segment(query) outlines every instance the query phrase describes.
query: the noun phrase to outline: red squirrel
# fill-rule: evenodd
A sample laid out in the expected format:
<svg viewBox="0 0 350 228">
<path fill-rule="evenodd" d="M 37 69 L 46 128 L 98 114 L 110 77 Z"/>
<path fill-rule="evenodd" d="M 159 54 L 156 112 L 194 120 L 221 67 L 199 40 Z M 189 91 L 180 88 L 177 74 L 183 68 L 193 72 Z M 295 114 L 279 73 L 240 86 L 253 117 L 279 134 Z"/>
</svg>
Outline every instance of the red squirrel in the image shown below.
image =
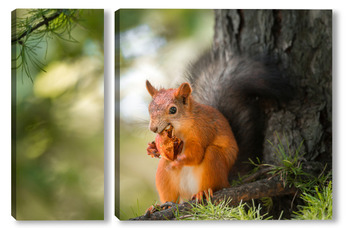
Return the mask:
<svg viewBox="0 0 350 228">
<path fill-rule="evenodd" d="M 170 125 L 174 128 L 174 134 L 183 141 L 183 149 L 174 161 L 161 157 L 156 174 L 156 184 L 161 202 L 180 202 L 187 201 L 192 198 L 201 199 L 203 195 L 207 196 L 212 195 L 213 192 L 229 186 L 228 177 L 229 171 L 236 159 L 238 152 L 238 147 L 230 126 L 227 120 L 219 111 L 212 107 L 198 103 L 191 96 L 192 89 L 188 83 L 182 83 L 178 89 L 166 89 L 157 90 L 147 81 L 146 83 L 147 89 L 153 99 L 149 106 L 150 118 L 149 128 L 154 132 L 160 134 Z M 158 156 L 157 152 L 155 147 L 151 145 L 149 149 L 153 149 L 153 153 Z"/>
<path fill-rule="evenodd" d="M 169 145 L 158 145 L 154 142 L 150 143 L 147 149 L 148 154 L 154 157 L 161 157 L 156 174 L 156 185 L 161 202 L 183 202 L 193 198 L 201 199 L 203 195 L 207 198 L 216 191 L 230 186 L 229 181 L 235 175 L 249 171 L 248 159 L 261 158 L 264 138 L 266 104 L 272 103 L 277 104 L 287 101 L 291 98 L 292 90 L 287 80 L 281 75 L 276 66 L 265 59 L 254 60 L 250 58 L 240 56 L 229 58 L 220 54 L 219 51 L 211 50 L 205 54 L 189 68 L 186 75 L 189 82 L 182 83 L 177 89 L 156 89 L 147 80 L 146 87 L 152 98 L 149 108 L 150 118 L 149 129 L 157 134 L 158 142 L 171 143 L 161 137 L 167 134 L 162 133 L 171 126 L 173 134 L 182 141 L 182 145 L 176 147 L 174 156 L 169 157 L 161 155 L 159 149 Z"/>
</svg>

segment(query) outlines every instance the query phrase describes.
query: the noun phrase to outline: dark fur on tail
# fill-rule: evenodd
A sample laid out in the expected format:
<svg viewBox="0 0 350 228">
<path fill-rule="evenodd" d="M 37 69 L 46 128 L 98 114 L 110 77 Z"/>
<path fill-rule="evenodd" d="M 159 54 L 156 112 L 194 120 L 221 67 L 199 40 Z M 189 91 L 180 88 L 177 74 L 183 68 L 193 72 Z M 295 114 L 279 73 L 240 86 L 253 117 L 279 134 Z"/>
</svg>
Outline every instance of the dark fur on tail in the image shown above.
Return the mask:
<svg viewBox="0 0 350 228">
<path fill-rule="evenodd" d="M 292 96 L 292 90 L 287 80 L 283 78 L 274 65 L 266 61 L 255 60 L 245 57 L 236 57 L 226 60 L 217 53 L 209 52 L 202 56 L 199 60 L 190 67 L 187 73 L 187 77 L 193 88 L 193 97 L 197 102 L 215 107 L 227 118 L 231 126 L 239 147 L 239 155 L 230 175 L 230 179 L 239 172 L 241 176 L 251 168 L 247 163 L 249 158 L 255 160 L 256 157 L 262 158 L 262 149 L 264 140 L 265 120 L 265 105 L 270 103 L 279 104 L 287 101 Z"/>
</svg>

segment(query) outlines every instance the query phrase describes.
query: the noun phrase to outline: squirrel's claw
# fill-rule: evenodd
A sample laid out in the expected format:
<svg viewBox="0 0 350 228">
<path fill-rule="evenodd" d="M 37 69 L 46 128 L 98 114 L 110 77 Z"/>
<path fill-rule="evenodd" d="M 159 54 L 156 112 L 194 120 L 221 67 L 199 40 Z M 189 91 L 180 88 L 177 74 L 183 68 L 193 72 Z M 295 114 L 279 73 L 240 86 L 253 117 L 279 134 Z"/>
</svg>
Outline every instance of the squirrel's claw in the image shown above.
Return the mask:
<svg viewBox="0 0 350 228">
<path fill-rule="evenodd" d="M 152 215 L 156 210 L 157 212 L 157 208 L 159 208 L 159 205 L 157 204 L 155 205 L 151 205 L 145 212 L 144 216 L 149 217 L 150 217 L 151 213 Z"/>
<path fill-rule="evenodd" d="M 192 200 L 196 200 L 198 202 L 203 202 L 204 198 L 204 196 L 207 201 L 209 201 L 213 196 L 213 192 L 211 188 L 208 189 L 203 191 L 198 192 L 198 193 L 193 195 L 192 198 Z"/>
<path fill-rule="evenodd" d="M 156 147 L 156 145 L 154 141 L 150 143 L 148 143 L 147 152 L 147 154 L 151 156 L 152 158 L 155 157 L 159 158 L 160 156 L 160 154 Z"/>
<path fill-rule="evenodd" d="M 176 203 L 169 201 L 165 202 L 164 204 L 160 205 L 160 208 L 163 210 L 168 209 L 177 205 Z"/>
<path fill-rule="evenodd" d="M 160 205 L 156 204 L 151 206 L 146 210 L 145 215 L 146 217 L 150 217 L 150 215 L 157 211 L 159 211 L 163 210 L 168 209 L 176 205 L 177 204 L 169 201 L 168 201 L 166 202 L 165 203 Z"/>
</svg>

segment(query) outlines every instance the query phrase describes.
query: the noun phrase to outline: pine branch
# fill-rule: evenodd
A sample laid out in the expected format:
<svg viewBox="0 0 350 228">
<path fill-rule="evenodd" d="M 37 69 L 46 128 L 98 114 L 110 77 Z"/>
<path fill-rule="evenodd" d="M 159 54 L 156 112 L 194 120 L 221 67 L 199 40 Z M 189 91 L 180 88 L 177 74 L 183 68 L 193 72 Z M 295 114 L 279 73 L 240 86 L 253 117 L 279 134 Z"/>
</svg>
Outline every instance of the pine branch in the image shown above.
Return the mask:
<svg viewBox="0 0 350 228">
<path fill-rule="evenodd" d="M 59 9 L 61 10 L 57 10 L 54 14 L 49 17 L 42 16 L 43 18 L 44 19 L 37 24 L 31 28 L 28 29 L 23 32 L 20 36 L 16 37 L 15 38 L 11 40 L 11 44 L 14 44 L 18 42 L 23 38 L 26 36 L 27 36 L 36 30 L 45 25 L 48 27 L 50 21 L 54 20 L 55 19 L 60 16 L 60 15 L 63 11 L 63 9 Z"/>
<path fill-rule="evenodd" d="M 28 10 L 27 16 L 28 17 L 14 20 L 16 24 L 13 25 L 13 31 L 11 41 L 13 48 L 12 58 L 14 69 L 22 68 L 22 73 L 25 74 L 33 81 L 31 74 L 31 70 L 34 69 L 44 71 L 43 66 L 46 65 L 40 61 L 36 51 L 45 40 L 46 37 L 46 47 L 48 47 L 48 38 L 56 37 L 66 41 L 77 42 L 71 35 L 71 32 L 73 28 L 73 25 L 77 24 L 80 10 L 72 9 L 36 9 L 32 10 Z M 68 35 L 68 40 L 63 36 L 66 34 Z M 16 29 L 21 30 L 16 33 Z"/>
</svg>

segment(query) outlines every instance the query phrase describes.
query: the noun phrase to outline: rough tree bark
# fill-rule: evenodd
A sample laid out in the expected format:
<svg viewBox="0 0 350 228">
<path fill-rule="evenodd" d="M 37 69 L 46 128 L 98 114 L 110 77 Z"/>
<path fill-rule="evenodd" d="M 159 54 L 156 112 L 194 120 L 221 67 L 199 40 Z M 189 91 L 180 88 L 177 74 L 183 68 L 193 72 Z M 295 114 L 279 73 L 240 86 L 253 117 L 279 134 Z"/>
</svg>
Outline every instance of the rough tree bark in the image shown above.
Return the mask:
<svg viewBox="0 0 350 228">
<path fill-rule="evenodd" d="M 304 141 L 302 149 L 305 153 L 305 160 L 321 162 L 331 168 L 332 162 L 332 10 L 216 10 L 215 15 L 215 26 L 214 47 L 221 50 L 227 58 L 239 54 L 247 54 L 251 56 L 266 54 L 278 60 L 279 67 L 295 88 L 295 96 L 292 102 L 282 111 L 268 113 L 265 138 L 277 145 L 278 141 L 275 131 L 282 137 L 283 133 L 293 148 L 297 148 L 302 141 Z M 264 162 L 273 164 L 277 162 L 271 145 L 265 140 L 264 151 L 263 149 Z"/>
<path fill-rule="evenodd" d="M 306 163 L 305 168 L 313 172 L 320 172 L 325 164 L 330 170 L 332 166 L 332 10 L 215 10 L 215 31 L 213 48 L 221 51 L 228 60 L 235 55 L 262 56 L 270 56 L 277 61 L 278 67 L 289 80 L 295 90 L 294 99 L 281 109 L 269 110 L 266 114 L 266 122 L 265 141 L 263 151 L 263 162 L 270 164 L 279 164 L 279 160 L 272 145 L 266 141 L 270 140 L 275 146 L 279 143 L 278 134 L 285 145 L 287 139 L 291 150 L 286 152 L 293 152 L 303 142 L 301 150 L 304 152 L 303 159 Z M 278 178 L 269 179 L 269 178 L 216 192 L 213 199 L 220 200 L 230 195 L 235 206 L 241 200 L 257 199 L 264 196 L 272 197 L 275 203 L 275 207 L 277 218 L 281 210 L 290 215 L 292 209 L 290 205 L 294 198 L 293 194 L 287 197 L 283 196 L 296 192 L 294 188 L 284 187 Z M 134 219 L 173 219 L 176 208 L 183 211 L 189 210 L 190 205 L 186 203 L 169 209 L 146 216 L 142 216 Z"/>
<path fill-rule="evenodd" d="M 325 165 L 329 171 L 332 167 L 332 10 L 216 10 L 215 15 L 215 26 L 214 47 L 224 53 L 228 60 L 231 56 L 242 54 L 253 56 L 267 55 L 277 60 L 278 67 L 294 87 L 295 91 L 293 100 L 284 109 L 269 111 L 266 116 L 266 127 L 263 151 L 263 163 L 274 164 L 281 163 L 268 139 L 275 145 L 279 144 L 277 134 L 285 145 L 289 142 L 291 150 L 286 152 L 294 152 L 303 141 L 301 150 L 304 154 L 303 159 L 307 164 L 303 166 L 315 174 L 319 174 Z M 288 218 L 292 210 L 291 205 L 293 198 L 284 195 L 283 197 L 274 197 L 275 215 L 282 209 L 286 212 Z"/>
</svg>

